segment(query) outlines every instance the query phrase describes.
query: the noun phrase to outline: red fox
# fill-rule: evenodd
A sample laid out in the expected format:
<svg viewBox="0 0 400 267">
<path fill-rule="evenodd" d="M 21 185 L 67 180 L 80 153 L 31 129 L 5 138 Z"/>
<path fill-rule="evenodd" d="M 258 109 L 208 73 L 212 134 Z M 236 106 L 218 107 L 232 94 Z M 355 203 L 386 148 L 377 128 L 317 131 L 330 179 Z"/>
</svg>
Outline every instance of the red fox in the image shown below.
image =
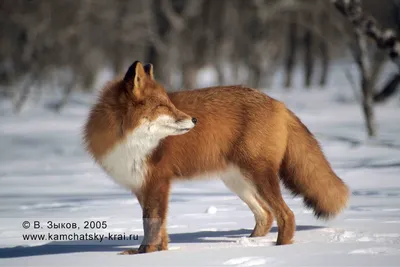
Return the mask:
<svg viewBox="0 0 400 267">
<path fill-rule="evenodd" d="M 238 86 L 224 86 L 172 93 L 166 93 L 165 89 L 155 81 L 151 64 L 143 65 L 136 60 L 129 68 L 123 79 L 112 81 L 103 91 L 90 113 L 84 129 L 84 140 L 86 148 L 100 166 L 118 183 L 129 189 L 136 195 L 143 212 L 144 239 L 139 249 L 126 251 L 121 254 L 144 253 L 168 249 L 168 237 L 166 229 L 166 218 L 170 186 L 173 181 L 183 179 L 195 179 L 205 174 L 220 178 L 230 190 L 237 194 L 248 206 L 254 214 L 255 226 L 250 237 L 259 237 L 268 234 L 275 216 L 278 227 L 277 245 L 291 244 L 296 226 L 294 216 L 282 197 L 279 180 L 294 194 L 303 196 L 305 205 L 313 209 L 317 217 L 328 218 L 338 214 L 346 205 L 349 193 L 348 188 L 334 172 L 323 154 L 317 141 L 302 122 L 280 102 L 254 89 Z"/>
</svg>

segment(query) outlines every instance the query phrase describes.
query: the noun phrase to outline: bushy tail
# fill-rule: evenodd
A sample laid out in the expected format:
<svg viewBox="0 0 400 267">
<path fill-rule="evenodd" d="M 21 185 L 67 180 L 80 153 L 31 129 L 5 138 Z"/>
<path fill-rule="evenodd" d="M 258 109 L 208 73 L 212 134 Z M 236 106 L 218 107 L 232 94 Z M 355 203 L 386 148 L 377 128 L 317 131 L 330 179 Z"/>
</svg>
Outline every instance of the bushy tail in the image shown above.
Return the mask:
<svg viewBox="0 0 400 267">
<path fill-rule="evenodd" d="M 333 217 L 339 213 L 346 205 L 349 195 L 349 189 L 339 177 L 335 174 L 323 153 L 317 141 L 303 123 L 290 111 L 288 111 L 288 142 L 284 158 L 280 168 L 280 178 L 285 186 L 292 191 L 293 194 L 303 196 L 305 205 L 313 209 L 315 216 L 325 218 Z"/>
</svg>

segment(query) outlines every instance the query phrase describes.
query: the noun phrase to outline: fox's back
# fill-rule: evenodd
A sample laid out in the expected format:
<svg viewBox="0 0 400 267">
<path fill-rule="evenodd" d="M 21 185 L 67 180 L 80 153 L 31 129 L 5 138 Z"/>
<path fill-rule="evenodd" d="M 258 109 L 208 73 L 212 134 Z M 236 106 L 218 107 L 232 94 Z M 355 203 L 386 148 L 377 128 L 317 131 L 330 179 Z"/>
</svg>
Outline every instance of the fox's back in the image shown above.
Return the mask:
<svg viewBox="0 0 400 267">
<path fill-rule="evenodd" d="M 278 131 L 285 140 L 284 118 L 285 106 L 281 103 L 256 90 L 239 86 L 228 86 L 207 88 L 190 91 L 184 91 L 168 94 L 173 104 L 180 110 L 198 119 L 196 127 L 189 132 L 183 135 L 167 137 L 158 148 L 160 152 L 154 154 L 154 160 L 160 168 L 164 168 L 163 163 L 169 165 L 174 164 L 174 176 L 181 176 L 185 177 L 199 173 L 222 170 L 229 164 L 239 162 L 241 157 L 248 157 L 249 151 L 240 151 L 241 148 L 251 149 L 254 155 L 265 153 L 264 143 L 270 138 L 275 142 Z M 161 150 L 163 155 L 168 155 L 162 163 L 161 159 Z"/>
</svg>

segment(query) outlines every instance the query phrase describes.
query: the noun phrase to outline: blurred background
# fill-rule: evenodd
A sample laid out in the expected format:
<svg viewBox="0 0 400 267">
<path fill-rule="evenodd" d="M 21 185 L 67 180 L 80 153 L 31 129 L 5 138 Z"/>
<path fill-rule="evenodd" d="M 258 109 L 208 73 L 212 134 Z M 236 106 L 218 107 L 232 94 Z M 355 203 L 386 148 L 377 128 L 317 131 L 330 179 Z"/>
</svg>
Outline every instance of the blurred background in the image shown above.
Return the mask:
<svg viewBox="0 0 400 267">
<path fill-rule="evenodd" d="M 285 200 L 296 216 L 297 229 L 295 246 L 274 247 L 277 234 L 276 226 L 267 237 L 253 241 L 246 238 L 254 226 L 251 211 L 218 180 L 174 184 L 169 204 L 168 229 L 172 241 L 169 248 L 182 250 L 134 259 L 136 266 L 194 266 L 237 266 L 325 266 L 328 258 L 332 266 L 399 266 L 400 247 L 400 97 L 397 89 L 400 82 L 400 60 L 390 60 L 390 50 L 379 49 L 376 42 L 365 35 L 365 29 L 341 13 L 331 0 L 0 0 L 0 227 L 0 266 L 28 266 L 101 266 L 132 265 L 132 258 L 117 257 L 116 252 L 124 250 L 111 241 L 99 246 L 91 241 L 43 242 L 23 239 L 23 234 L 43 233 L 44 229 L 28 231 L 21 226 L 22 222 L 46 218 L 59 222 L 68 221 L 80 224 L 85 220 L 107 220 L 109 233 L 130 233 L 143 235 L 141 206 L 131 193 L 113 182 L 88 154 L 82 144 L 82 129 L 91 106 L 107 81 L 124 74 L 134 60 L 153 63 L 156 78 L 170 92 L 209 86 L 240 84 L 258 89 L 283 102 L 299 117 L 318 140 L 334 170 L 351 188 L 350 202 L 344 213 L 333 222 L 316 221 L 298 198 L 283 190 Z M 361 9 L 374 29 L 389 29 L 398 34 L 400 30 L 400 0 L 336 0 L 342 3 L 354 3 L 355 18 Z M 123 243 L 134 247 L 138 243 Z"/>
<path fill-rule="evenodd" d="M 332 80 L 332 73 L 338 72 L 357 101 L 361 103 L 365 94 L 361 85 L 363 68 L 358 64 L 360 52 L 368 59 L 369 110 L 363 116 L 372 121 L 367 128 L 368 135 L 374 136 L 373 117 L 369 116 L 375 103 L 384 102 L 394 96 L 400 79 L 397 69 L 387 63 L 389 59 L 385 51 L 379 50 L 373 42 L 368 42 L 366 51 L 360 51 L 352 26 L 344 16 L 338 12 L 329 0 L 103 0 L 54 0 L 50 1 L 20 0 L 2 0 L 0 4 L 1 41 L 0 46 L 0 98 L 10 103 L 9 107 L 16 113 L 22 112 L 27 103 L 35 105 L 51 99 L 50 109 L 60 112 L 74 93 L 91 92 L 100 89 L 104 82 L 123 73 L 134 60 L 153 63 L 157 80 L 169 91 L 195 88 L 199 86 L 237 84 L 263 89 L 290 90 L 294 87 L 306 90 L 324 90 L 328 85 L 339 81 Z M 398 31 L 400 27 L 400 0 L 362 0 L 364 11 L 376 18 L 380 26 Z"/>
</svg>

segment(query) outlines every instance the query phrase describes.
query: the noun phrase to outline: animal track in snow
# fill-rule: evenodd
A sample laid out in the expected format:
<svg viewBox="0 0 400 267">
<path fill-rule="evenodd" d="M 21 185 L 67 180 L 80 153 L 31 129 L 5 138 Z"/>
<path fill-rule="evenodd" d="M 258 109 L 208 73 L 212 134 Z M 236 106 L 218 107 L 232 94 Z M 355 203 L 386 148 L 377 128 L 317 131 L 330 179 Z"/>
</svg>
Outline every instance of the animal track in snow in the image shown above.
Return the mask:
<svg viewBox="0 0 400 267">
<path fill-rule="evenodd" d="M 329 232 L 331 236 L 331 242 L 344 242 L 354 240 L 358 239 L 357 238 L 357 236 L 355 232 L 350 231 L 346 231 L 342 229 L 326 229 L 322 231 L 324 231 Z"/>
<path fill-rule="evenodd" d="M 358 232 L 354 232 L 341 229 L 325 229 L 322 231 L 328 232 L 330 235 L 331 242 L 376 242 L 383 243 L 387 242 L 394 243 L 400 243 L 400 234 L 396 233 L 374 233 Z"/>
</svg>

